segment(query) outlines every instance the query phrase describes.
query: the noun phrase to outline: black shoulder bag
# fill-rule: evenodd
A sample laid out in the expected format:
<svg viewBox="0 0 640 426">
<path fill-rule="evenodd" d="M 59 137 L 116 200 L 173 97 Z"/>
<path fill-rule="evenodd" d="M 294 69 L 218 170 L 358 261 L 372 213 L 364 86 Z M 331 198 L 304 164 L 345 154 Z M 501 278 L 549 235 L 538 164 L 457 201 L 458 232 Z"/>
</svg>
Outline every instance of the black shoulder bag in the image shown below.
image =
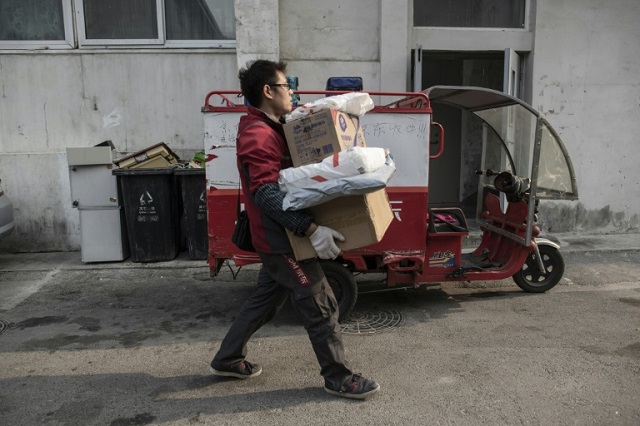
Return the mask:
<svg viewBox="0 0 640 426">
<path fill-rule="evenodd" d="M 250 224 L 248 215 L 246 211 L 240 209 L 240 183 L 238 188 L 237 209 L 237 219 L 231 239 L 234 244 L 241 250 L 252 252 L 256 252 L 252 242 L 250 230 Z M 249 193 L 248 197 L 252 197 Z M 242 169 L 244 173 L 244 168 L 242 168 Z"/>
</svg>

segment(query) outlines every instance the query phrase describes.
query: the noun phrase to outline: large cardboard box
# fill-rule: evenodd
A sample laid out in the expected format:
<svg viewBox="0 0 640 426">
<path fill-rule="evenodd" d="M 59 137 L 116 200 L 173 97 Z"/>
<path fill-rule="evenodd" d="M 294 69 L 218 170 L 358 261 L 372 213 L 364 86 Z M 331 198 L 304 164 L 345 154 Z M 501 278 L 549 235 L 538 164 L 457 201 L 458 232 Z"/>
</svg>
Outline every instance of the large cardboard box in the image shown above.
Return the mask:
<svg viewBox="0 0 640 426">
<path fill-rule="evenodd" d="M 344 251 L 360 248 L 380 242 L 393 219 L 393 215 L 385 188 L 363 195 L 355 195 L 340 197 L 309 209 L 313 215 L 317 224 L 332 228 L 342 233 L 345 238 L 345 242 L 337 242 L 338 246 Z M 287 231 L 296 259 L 301 260 L 312 258 L 317 255 L 308 237 L 298 237 L 289 231 Z"/>
<path fill-rule="evenodd" d="M 318 162 L 331 155 L 344 149 L 354 146 L 365 146 L 364 134 L 358 117 L 337 110 L 327 109 L 284 124 L 284 131 L 294 167 Z"/>
</svg>

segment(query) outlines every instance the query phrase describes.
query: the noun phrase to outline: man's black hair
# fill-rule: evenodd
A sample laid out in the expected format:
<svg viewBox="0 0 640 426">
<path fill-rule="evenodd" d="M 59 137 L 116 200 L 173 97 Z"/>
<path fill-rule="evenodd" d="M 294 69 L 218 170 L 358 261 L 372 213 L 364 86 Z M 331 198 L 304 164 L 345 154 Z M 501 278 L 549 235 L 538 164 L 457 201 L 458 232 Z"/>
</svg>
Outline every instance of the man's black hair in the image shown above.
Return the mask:
<svg viewBox="0 0 640 426">
<path fill-rule="evenodd" d="M 242 94 L 251 105 L 255 107 L 260 107 L 262 103 L 262 90 L 264 85 L 277 84 L 277 70 L 286 75 L 286 63 L 282 62 L 275 62 L 267 60 L 256 60 L 249 64 L 247 68 L 239 70 L 239 77 Z"/>
</svg>

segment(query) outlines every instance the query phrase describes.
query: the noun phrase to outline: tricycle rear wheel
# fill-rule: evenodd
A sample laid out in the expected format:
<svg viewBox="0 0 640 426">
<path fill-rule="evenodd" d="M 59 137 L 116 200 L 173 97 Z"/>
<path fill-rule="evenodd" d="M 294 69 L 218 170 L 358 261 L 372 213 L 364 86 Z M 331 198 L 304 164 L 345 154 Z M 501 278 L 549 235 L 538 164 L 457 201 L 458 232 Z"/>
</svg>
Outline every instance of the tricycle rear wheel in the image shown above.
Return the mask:
<svg viewBox="0 0 640 426">
<path fill-rule="evenodd" d="M 546 245 L 539 245 L 538 247 L 546 273 L 541 273 L 538 264 L 535 251 L 531 252 L 525 261 L 521 269 L 515 274 L 512 277 L 515 283 L 523 290 L 529 292 L 540 293 L 545 292 L 555 286 L 559 282 L 563 275 L 565 267 L 563 258 L 559 250 L 554 247 Z"/>
<path fill-rule="evenodd" d="M 328 282 L 335 296 L 339 309 L 339 315 L 340 321 L 344 320 L 355 306 L 357 298 L 357 284 L 350 270 L 336 261 L 319 261 L 324 272 Z"/>
</svg>

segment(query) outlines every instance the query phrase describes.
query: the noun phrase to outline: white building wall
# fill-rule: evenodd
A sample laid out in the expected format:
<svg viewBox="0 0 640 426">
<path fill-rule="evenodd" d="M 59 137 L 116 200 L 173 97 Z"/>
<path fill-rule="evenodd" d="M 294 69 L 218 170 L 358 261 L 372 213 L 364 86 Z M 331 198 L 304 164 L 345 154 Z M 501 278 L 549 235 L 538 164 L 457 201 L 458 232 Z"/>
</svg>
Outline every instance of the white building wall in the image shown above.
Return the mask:
<svg viewBox="0 0 640 426">
<path fill-rule="evenodd" d="M 77 51 L 0 53 L 0 175 L 6 193 L 10 195 L 15 207 L 16 230 L 10 237 L 0 241 L 0 250 L 38 251 L 79 249 L 80 228 L 78 211 L 71 208 L 66 147 L 92 146 L 111 139 L 119 152 L 133 152 L 163 141 L 183 159 L 202 148 L 202 120 L 200 110 L 207 92 L 216 88 L 237 88 L 237 65 L 234 51 L 191 50 L 187 51 L 130 50 L 113 52 Z"/>
<path fill-rule="evenodd" d="M 244 68 L 248 62 L 258 59 L 278 60 L 280 55 L 279 36 L 279 17 L 278 0 L 235 0 L 234 4 L 236 20 L 236 48 L 237 69 Z"/>
<path fill-rule="evenodd" d="M 638 231 L 640 211 L 640 168 L 637 163 L 640 156 L 640 78 L 640 3 L 636 0 L 612 0 L 604 3 L 598 0 L 538 0 L 532 77 L 533 89 L 532 105 L 543 112 L 562 138 L 571 156 L 577 177 L 580 198 L 579 202 L 565 203 L 544 202 L 542 211 L 546 219 L 545 227 L 553 231 Z"/>
<path fill-rule="evenodd" d="M 363 2 L 353 1 L 328 0 L 321 2 L 282 0 L 279 2 L 280 14 L 280 59 L 288 63 L 288 74 L 299 76 L 300 90 L 324 90 L 328 78 L 334 76 L 362 76 L 365 90 L 374 91 L 380 90 L 380 0 Z M 401 29 L 406 33 L 407 27 Z"/>
<path fill-rule="evenodd" d="M 199 111 L 209 90 L 237 88 L 237 70 L 253 58 L 281 59 L 289 62 L 289 73 L 299 77 L 302 90 L 323 89 L 329 76 L 362 76 L 365 90 L 405 91 L 411 87 L 410 50 L 419 42 L 426 49 L 445 50 L 526 49 L 533 44 L 532 104 L 543 111 L 565 142 L 577 170 L 580 202 L 543 204 L 543 216 L 548 230 L 638 230 L 640 170 L 634 162 L 640 153 L 636 139 L 640 131 L 640 90 L 637 75 L 640 63 L 640 4 L 635 0 L 613 0 L 604 4 L 596 0 L 534 0 L 536 28 L 533 34 L 527 31 L 499 31 L 412 29 L 412 0 L 339 1 L 235 0 L 237 50 L 205 49 L 182 50 L 146 49 L 0 52 L 0 174 L 4 187 L 16 205 L 17 232 L 0 243 L 0 251 L 79 250 L 78 212 L 71 208 L 65 147 L 91 146 L 110 138 L 119 151 L 130 152 L 164 141 L 181 156 L 202 148 L 202 119 Z M 490 46 L 480 46 L 485 39 Z"/>
</svg>

